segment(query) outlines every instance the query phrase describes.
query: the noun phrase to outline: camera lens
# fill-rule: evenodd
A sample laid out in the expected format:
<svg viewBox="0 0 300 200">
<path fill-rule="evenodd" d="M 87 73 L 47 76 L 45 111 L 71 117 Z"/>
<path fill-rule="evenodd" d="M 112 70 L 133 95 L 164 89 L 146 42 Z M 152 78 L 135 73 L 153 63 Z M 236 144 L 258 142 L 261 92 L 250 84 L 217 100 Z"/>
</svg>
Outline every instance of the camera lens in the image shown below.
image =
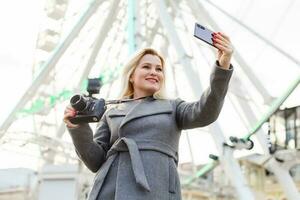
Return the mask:
<svg viewBox="0 0 300 200">
<path fill-rule="evenodd" d="M 85 98 L 83 96 L 79 95 L 75 95 L 71 98 L 70 102 L 73 108 L 77 111 L 83 111 L 86 107 L 87 103 Z"/>
</svg>

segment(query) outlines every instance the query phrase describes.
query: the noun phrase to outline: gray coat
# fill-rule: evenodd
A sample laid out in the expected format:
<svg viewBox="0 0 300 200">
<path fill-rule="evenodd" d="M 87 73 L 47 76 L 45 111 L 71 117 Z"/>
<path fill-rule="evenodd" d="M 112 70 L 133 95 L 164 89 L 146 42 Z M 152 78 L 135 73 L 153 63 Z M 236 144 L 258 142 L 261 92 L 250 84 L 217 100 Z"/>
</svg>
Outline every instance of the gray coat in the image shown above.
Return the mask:
<svg viewBox="0 0 300 200">
<path fill-rule="evenodd" d="M 152 97 L 148 97 L 140 101 L 125 102 L 121 108 L 113 108 L 108 110 L 103 116 L 97 127 L 96 131 L 94 135 L 88 124 L 82 124 L 77 128 L 69 129 L 77 153 L 80 158 L 91 171 L 96 172 L 93 185 L 89 195 L 89 200 L 101 199 L 106 200 L 181 200 L 181 191 L 179 178 L 177 170 L 178 156 L 178 147 L 181 130 L 202 127 L 208 125 L 216 120 L 221 110 L 233 70 L 232 65 L 229 70 L 222 69 L 216 65 L 214 68 L 210 78 L 210 86 L 202 95 L 199 101 L 188 103 L 180 99 L 172 100 L 157 100 Z"/>
</svg>

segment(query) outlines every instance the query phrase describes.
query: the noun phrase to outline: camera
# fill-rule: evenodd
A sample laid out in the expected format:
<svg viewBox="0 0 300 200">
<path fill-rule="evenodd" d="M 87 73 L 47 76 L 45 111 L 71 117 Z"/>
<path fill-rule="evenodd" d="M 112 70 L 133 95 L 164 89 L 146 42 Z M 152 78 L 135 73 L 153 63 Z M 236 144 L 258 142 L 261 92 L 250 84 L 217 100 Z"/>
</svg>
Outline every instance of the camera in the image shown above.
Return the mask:
<svg viewBox="0 0 300 200">
<path fill-rule="evenodd" d="M 93 79 L 88 79 L 88 85 L 87 90 L 89 94 L 88 96 L 79 94 L 75 95 L 70 99 L 70 103 L 72 107 L 76 110 L 76 114 L 74 118 L 70 118 L 70 122 L 74 124 L 84 123 L 99 122 L 102 117 L 106 109 L 105 100 L 100 98 L 101 99 L 98 99 L 92 96 L 94 94 L 99 93 L 101 85 L 99 80 L 100 79 L 97 78 Z"/>
</svg>

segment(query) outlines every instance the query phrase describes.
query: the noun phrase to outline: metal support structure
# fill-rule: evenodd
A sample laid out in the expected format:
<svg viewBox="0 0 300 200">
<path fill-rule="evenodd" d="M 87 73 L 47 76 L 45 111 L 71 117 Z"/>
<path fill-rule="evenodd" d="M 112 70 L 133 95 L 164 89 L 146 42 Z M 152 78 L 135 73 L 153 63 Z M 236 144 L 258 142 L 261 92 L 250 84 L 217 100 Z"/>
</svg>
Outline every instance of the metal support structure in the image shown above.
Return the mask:
<svg viewBox="0 0 300 200">
<path fill-rule="evenodd" d="M 248 126 L 251 126 L 251 124 L 258 121 L 253 110 L 245 99 L 242 99 L 237 97 L 236 99 L 239 106 L 242 110 L 245 117 L 247 118 Z M 261 142 L 261 146 L 263 150 L 263 152 L 267 155 L 269 155 L 269 150 L 267 145 L 268 141 L 266 136 L 268 135 L 261 130 L 257 130 L 261 133 L 257 135 L 259 139 Z M 244 94 L 246 97 L 248 94 L 248 92 L 244 90 L 245 86 L 243 86 L 243 84 L 239 79 L 238 77 L 234 77 L 232 80 L 232 82 L 235 87 L 235 91 L 239 94 Z M 233 101 L 233 97 L 229 97 L 230 100 Z M 247 138 L 243 137 L 243 139 L 249 139 L 247 136 Z"/>
<path fill-rule="evenodd" d="M 232 149 L 224 148 L 223 144 L 225 141 L 224 135 L 223 135 L 220 127 L 215 123 L 210 126 L 218 151 L 220 154 L 220 161 L 224 167 L 224 169 L 228 177 L 231 181 L 235 188 L 236 188 L 239 199 L 248 200 L 254 200 L 254 197 L 250 189 L 247 185 L 240 168 L 238 162 L 234 158 Z M 200 93 L 203 92 L 201 87 L 201 83 L 198 76 L 194 75 L 197 74 L 193 72 L 193 68 L 187 55 L 184 50 L 180 40 L 175 30 L 172 20 L 167 12 L 166 13 L 167 9 L 164 1 L 154 0 L 155 4 L 159 14 L 162 25 L 165 29 L 169 38 L 170 42 L 173 44 L 180 59 L 180 63 L 186 68 L 185 72 L 189 79 L 188 79 L 195 95 L 200 97 Z M 193 84 L 197 82 L 199 84 Z M 232 176 L 233 173 L 236 176 Z"/>
<path fill-rule="evenodd" d="M 282 104 L 296 88 L 300 83 L 300 74 L 289 86 L 286 91 L 284 91 L 283 95 L 278 98 L 274 101 L 272 103 L 269 110 L 267 111 L 255 125 L 245 137 L 246 138 L 250 138 L 253 134 L 257 133 L 256 132 L 271 116 Z"/>
<path fill-rule="evenodd" d="M 292 200 L 300 198 L 297 188 L 294 183 L 292 178 L 288 172 L 290 164 L 282 163 L 277 162 L 274 158 L 269 159 L 271 156 L 267 147 L 268 143 L 266 138 L 266 134 L 260 129 L 259 131 L 258 129 L 273 112 L 271 111 L 267 111 L 270 115 L 266 117 L 265 121 L 259 119 L 257 123 L 261 125 L 256 125 L 252 128 L 255 132 L 262 147 L 265 155 L 261 155 L 269 162 L 266 162 L 265 167 L 272 171 L 275 175 L 282 187 L 284 191 L 288 198 Z M 287 91 L 286 91 L 282 97 L 275 101 L 275 105 L 277 103 L 277 108 L 282 104 L 278 102 L 283 102 L 293 90 L 300 82 L 300 78 L 294 81 Z M 243 109 L 244 112 L 247 117 L 248 121 L 256 120 L 253 112 L 246 103 L 239 100 L 238 102 Z M 187 185 L 193 181 L 193 177 L 198 177 L 202 175 L 201 171 L 205 170 L 211 170 L 215 166 L 208 164 L 198 171 L 194 176 L 189 178 L 186 183 Z M 244 92 L 246 91 L 242 90 L 241 83 L 234 79 L 234 82 L 237 87 L 237 91 Z M 252 131 L 250 135 L 249 133 L 246 137 L 247 138 L 254 134 Z M 270 106 L 273 107 L 275 106 Z"/>
<path fill-rule="evenodd" d="M 90 56 L 83 72 L 75 90 L 75 91 L 80 89 L 80 87 L 85 79 L 87 78 L 90 71 L 94 65 L 95 64 L 95 60 L 97 56 L 99 51 L 101 48 L 106 36 L 109 31 L 111 27 L 111 25 L 115 18 L 117 13 L 116 10 L 119 2 L 115 0 L 111 4 L 110 10 L 104 21 L 104 23 L 100 29 L 96 39 L 95 40 L 93 48 Z M 65 124 L 61 123 L 57 132 L 56 135 L 57 138 L 61 138 L 63 134 L 65 131 Z"/>
<path fill-rule="evenodd" d="M 184 133 L 186 135 L 187 141 L 189 148 L 189 152 L 191 157 L 191 161 L 193 166 L 193 173 L 197 174 L 197 170 L 195 162 L 194 156 L 190 139 L 190 132 L 187 130 L 185 130 Z M 170 5 L 174 11 L 179 9 L 178 6 L 182 1 L 183 0 L 180 0 L 176 2 L 174 1 L 170 1 Z M 170 15 L 172 18 L 176 18 L 176 17 L 180 18 L 184 18 L 183 17 L 180 12 L 174 12 L 170 13 Z M 176 87 L 176 94 L 174 95 L 178 96 L 179 95 L 178 90 Z M 175 71 L 173 66 L 173 71 L 175 76 Z M 185 28 L 187 31 L 187 27 L 185 24 Z M 176 82 L 175 80 L 174 82 Z M 178 86 L 177 84 L 176 86 Z"/>
<path fill-rule="evenodd" d="M 283 190 L 285 195 L 288 200 L 298 200 L 300 199 L 300 195 L 294 182 L 290 175 L 288 170 L 282 167 L 280 163 L 273 158 L 266 163 L 266 167 L 270 169 L 275 175 Z"/>
<path fill-rule="evenodd" d="M 262 125 L 271 116 L 274 111 L 278 109 L 281 104 L 279 104 L 276 102 L 282 103 L 288 96 L 288 94 L 291 94 L 291 90 L 287 90 L 286 94 L 282 98 L 278 98 L 275 102 L 276 107 L 273 105 L 269 111 L 259 120 L 255 116 L 253 111 L 247 103 L 239 99 L 238 98 L 238 102 L 249 122 L 258 121 L 251 130 L 250 134 L 243 138 L 248 138 L 255 133 L 262 148 L 264 152 L 263 156 L 267 158 L 271 156 L 269 152 L 268 145 L 267 133 L 266 133 L 261 129 L 259 129 Z M 300 196 L 297 190 L 297 188 L 292 178 L 288 172 L 288 170 L 281 167 L 279 163 L 272 157 L 272 162 L 267 162 L 266 167 L 272 171 L 275 175 L 278 181 L 282 187 L 288 199 L 292 200 L 296 199 L 300 199 Z M 237 89 L 244 94 L 248 92 L 244 90 L 242 84 L 239 82 L 238 84 L 234 84 L 238 87 Z M 300 83 L 300 77 L 299 80 Z"/>
<path fill-rule="evenodd" d="M 77 88 L 74 90 L 80 90 L 80 85 L 81 87 L 82 83 L 87 77 L 92 67 L 94 66 L 95 60 L 100 49 L 106 36 L 108 30 L 114 19 L 117 12 L 115 12 L 118 4 L 118 1 L 112 1 L 111 6 L 111 7 L 105 21 L 104 25 L 99 29 L 99 33 L 96 39 L 95 38 L 94 46 L 89 59 L 81 77 L 79 81 L 78 80 Z M 47 152 L 47 156 L 44 158 L 47 162 L 48 164 L 54 162 L 54 158 L 57 152 L 56 152 L 54 148 L 52 148 Z M 64 132 L 65 132 L 65 127 L 64 123 L 60 122 L 60 124 L 56 134 L 56 138 L 60 138 L 62 137 Z M 64 40 L 62 43 L 66 43 Z M 71 45 L 71 40 L 70 43 Z"/>
<path fill-rule="evenodd" d="M 152 39 L 152 42 L 159 29 L 160 22 L 159 24 L 158 20 L 156 20 L 154 27 L 151 29 L 150 30 L 151 32 L 149 36 L 147 37 L 146 46 L 150 46 L 152 44 L 149 43 L 149 39 Z M 146 32 L 147 34 L 147 29 Z"/>
<path fill-rule="evenodd" d="M 127 28 L 128 32 L 128 36 L 129 54 L 135 53 L 134 52 L 136 51 L 136 47 L 137 47 L 135 38 L 136 30 L 136 24 L 135 26 L 136 20 L 136 7 L 137 3 L 136 0 L 128 0 L 128 7 L 127 11 L 128 15 L 128 24 Z"/>
<path fill-rule="evenodd" d="M 272 161 L 273 165 L 267 164 L 272 171 L 274 167 L 274 172 L 279 182 L 283 188 L 288 198 L 292 200 L 300 197 L 296 187 L 289 173 L 279 173 L 285 170 L 278 165 L 280 164 Z M 238 102 L 249 122 L 258 121 L 255 116 L 252 110 L 248 104 L 238 99 Z M 269 156 L 267 135 L 261 130 L 259 130 L 256 135 L 263 149 L 265 156 Z M 206 15 L 205 19 L 207 20 L 212 27 L 216 30 L 221 30 L 218 26 L 213 20 L 200 3 L 199 4 L 192 0 L 193 4 L 193 8 L 198 8 L 197 10 L 201 9 L 201 13 Z M 295 87 L 290 87 L 285 94 L 285 99 L 298 84 L 300 81 L 300 77 L 295 81 L 298 82 L 296 85 L 295 82 L 292 84 Z M 259 125 L 254 126 L 250 133 L 247 137 L 248 138 L 254 133 L 254 129 L 256 131 L 260 128 L 263 123 L 259 123 Z M 237 60 L 242 67 L 245 62 L 239 54 L 237 55 Z M 267 113 L 269 117 L 269 115 L 274 112 L 275 106 L 271 106 L 274 108 Z M 284 101 L 279 99 L 274 102 L 277 103 L 278 107 L 276 109 L 279 107 L 278 102 L 280 104 Z M 246 69 L 249 73 L 249 67 L 247 66 L 242 69 Z M 239 88 L 240 93 L 245 93 L 245 91 Z M 240 86 L 240 80 L 236 87 Z M 262 87 L 257 87 L 257 89 L 262 89 Z M 266 117 L 263 117 L 264 121 L 266 121 Z M 263 90 L 259 90 L 260 92 L 264 92 Z M 261 93 L 263 95 L 267 93 Z M 252 78 L 251 73 L 249 74 Z M 235 52 L 236 55 L 238 52 Z M 252 77 L 256 78 L 255 76 Z M 265 100 L 266 102 L 266 95 Z"/>
<path fill-rule="evenodd" d="M 16 113 L 25 106 L 28 101 L 32 98 L 37 91 L 40 86 L 41 86 L 43 82 L 55 66 L 56 64 L 69 46 L 79 33 L 82 28 L 92 15 L 95 13 L 102 1 L 98 0 L 96 0 L 92 2 L 84 12 L 82 16 L 78 22 L 67 36 L 65 40 L 57 47 L 53 54 L 47 62 L 43 65 L 42 70 L 38 76 L 36 78 L 31 84 L 24 94 L 20 99 L 20 100 L 5 120 L 1 125 L 0 128 L 0 140 L 3 135 L 4 135 L 6 131 L 15 119 Z"/>
<path fill-rule="evenodd" d="M 137 23 L 137 20 L 133 18 L 130 19 L 136 21 L 133 24 L 132 22 L 128 22 L 129 18 L 128 21 L 126 17 L 127 14 L 128 18 L 130 17 L 128 12 L 130 11 L 129 6 L 130 5 L 127 5 L 127 13 L 124 13 L 123 17 L 120 17 L 122 18 L 117 20 L 120 21 L 116 35 L 114 37 L 113 41 L 116 42 L 122 37 L 122 40 L 118 43 L 125 48 L 125 46 L 128 50 L 129 54 L 133 53 L 136 48 L 136 45 L 139 45 L 134 35 L 135 34 L 132 30 L 132 36 L 129 36 L 129 29 L 130 23 L 135 27 Z M 108 53 L 113 55 L 112 58 L 115 59 L 120 58 L 120 56 L 124 50 L 125 49 L 119 48 L 114 43 L 109 47 L 108 51 L 114 52 L 114 48 L 118 50 L 115 50 L 115 54 L 110 53 Z M 112 88 L 115 80 L 111 80 L 108 84 L 108 88 L 109 88 L 104 98 L 106 99 L 110 97 L 111 97 L 111 93 L 113 92 Z M 121 31 L 124 26 L 127 26 L 127 35 L 121 36 L 120 37 L 119 31 Z M 119 67 L 118 71 L 119 69 L 119 74 L 122 69 L 120 68 L 124 65 L 124 61 L 120 62 L 118 60 L 117 64 Z M 132 38 L 134 45 L 133 44 L 131 48 L 129 44 L 129 43 Z M 134 6 L 138 5 L 135 2 Z M 108 64 L 107 63 L 106 61 L 104 65 Z M 129 4 L 131 2 L 126 2 Z M 136 9 L 131 9 L 134 10 Z"/>
<path fill-rule="evenodd" d="M 190 137 L 190 133 L 187 131 L 185 131 L 186 137 L 187 137 L 187 141 L 189 146 L 189 151 L 191 158 L 191 159 L 193 166 L 193 172 L 196 172 L 196 166 L 195 164 L 193 152 L 191 146 Z M 163 43 L 165 43 L 162 46 L 162 51 L 161 51 L 163 55 L 167 56 L 167 47 L 170 45 L 168 40 L 165 36 L 165 39 Z M 172 70 L 173 74 L 174 82 L 176 82 L 175 77 L 175 73 L 174 66 L 172 66 Z M 176 84 L 175 89 L 175 96 L 178 96 L 178 89 Z"/>
<path fill-rule="evenodd" d="M 188 80 L 194 92 L 195 97 L 197 97 L 201 95 L 202 88 L 200 82 L 201 84 L 200 78 L 194 75 L 198 73 L 194 70 L 189 57 L 185 51 L 177 34 L 176 33 L 172 20 L 167 12 L 165 3 L 162 1 L 155 0 L 154 2 L 159 13 L 161 25 L 164 27 L 167 32 L 167 36 L 169 40 L 174 47 L 178 55 L 178 57 L 182 66 L 185 66 L 187 70 L 184 71 L 187 73 Z M 198 84 L 193 84 L 195 83 L 200 83 Z"/>
<path fill-rule="evenodd" d="M 215 167 L 219 165 L 219 162 L 214 160 L 210 162 L 205 165 L 192 176 L 190 177 L 182 183 L 183 186 L 187 186 L 191 184 L 193 181 L 202 176 L 208 173 L 214 169 Z"/>
</svg>

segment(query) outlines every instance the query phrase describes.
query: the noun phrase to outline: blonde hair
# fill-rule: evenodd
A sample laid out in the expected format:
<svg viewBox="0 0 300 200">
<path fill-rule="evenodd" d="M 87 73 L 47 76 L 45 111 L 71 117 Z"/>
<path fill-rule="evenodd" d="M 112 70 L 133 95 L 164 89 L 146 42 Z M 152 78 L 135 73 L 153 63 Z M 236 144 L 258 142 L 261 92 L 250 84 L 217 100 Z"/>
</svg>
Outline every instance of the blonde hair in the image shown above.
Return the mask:
<svg viewBox="0 0 300 200">
<path fill-rule="evenodd" d="M 163 57 L 155 50 L 151 48 L 145 48 L 135 54 L 124 67 L 123 69 L 122 78 L 122 84 L 123 88 L 121 89 L 121 93 L 120 97 L 121 99 L 126 98 L 133 98 L 134 90 L 132 83 L 130 82 L 130 78 L 134 72 L 140 61 L 144 55 L 148 54 L 158 56 L 160 60 L 162 65 L 163 75 L 164 77 L 159 90 L 152 95 L 156 99 L 165 99 L 167 98 L 165 92 L 165 62 Z"/>
</svg>

